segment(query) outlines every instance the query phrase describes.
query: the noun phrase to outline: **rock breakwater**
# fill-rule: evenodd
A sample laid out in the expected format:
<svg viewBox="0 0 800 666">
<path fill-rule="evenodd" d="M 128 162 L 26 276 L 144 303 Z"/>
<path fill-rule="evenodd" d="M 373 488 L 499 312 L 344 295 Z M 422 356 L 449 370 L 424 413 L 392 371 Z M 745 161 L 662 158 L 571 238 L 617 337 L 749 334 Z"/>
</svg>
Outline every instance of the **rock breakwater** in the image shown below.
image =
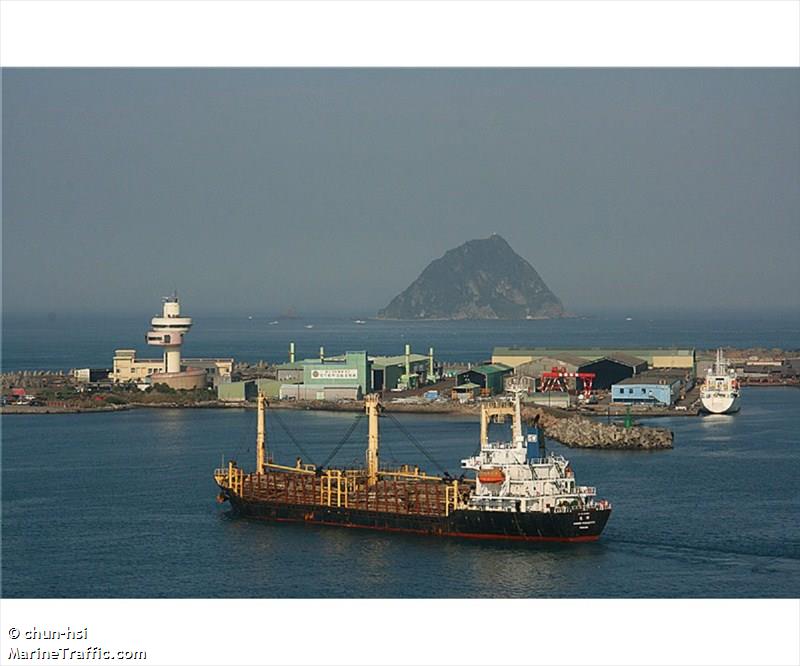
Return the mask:
<svg viewBox="0 0 800 666">
<path fill-rule="evenodd" d="M 632 426 L 627 428 L 616 424 L 608 424 L 580 417 L 558 418 L 548 415 L 542 415 L 540 422 L 547 437 L 555 440 L 566 446 L 580 448 L 633 449 L 644 450 L 669 449 L 673 447 L 673 433 L 665 429 L 642 426 Z"/>
</svg>

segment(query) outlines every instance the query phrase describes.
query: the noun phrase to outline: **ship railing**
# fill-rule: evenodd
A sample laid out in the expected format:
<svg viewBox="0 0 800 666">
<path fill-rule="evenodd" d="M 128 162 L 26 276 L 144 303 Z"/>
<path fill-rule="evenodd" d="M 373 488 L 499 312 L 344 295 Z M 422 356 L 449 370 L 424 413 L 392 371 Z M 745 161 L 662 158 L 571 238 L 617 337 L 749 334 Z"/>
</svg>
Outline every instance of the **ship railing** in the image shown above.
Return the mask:
<svg viewBox="0 0 800 666">
<path fill-rule="evenodd" d="M 445 516 L 448 516 L 452 510 L 453 511 L 463 508 L 464 504 L 460 496 L 459 489 L 459 480 L 454 480 L 445 486 Z"/>
<path fill-rule="evenodd" d="M 334 469 L 330 469 L 321 477 L 320 484 L 320 504 L 331 506 L 335 505 L 338 507 L 348 507 L 348 498 L 350 490 L 350 484 L 348 478 L 342 474 L 342 470 Z"/>
<path fill-rule="evenodd" d="M 312 465 L 290 466 L 277 464 L 269 461 L 265 466 L 268 469 L 290 472 L 309 475 L 315 475 L 315 467 Z"/>
<path fill-rule="evenodd" d="M 529 463 L 538 465 L 547 464 L 560 463 L 565 465 L 569 462 L 562 456 L 558 455 L 554 455 L 543 458 L 532 458 L 528 459 Z"/>
<path fill-rule="evenodd" d="M 216 468 L 214 475 L 215 481 L 222 487 L 232 490 L 235 493 L 241 495 L 243 491 L 244 477 L 244 471 L 230 463 L 228 468 Z"/>
<path fill-rule="evenodd" d="M 422 471 L 420 471 L 418 467 L 410 468 L 406 465 L 396 469 L 386 468 L 379 469 L 378 472 L 379 476 L 388 477 L 403 478 L 424 480 L 437 481 L 441 481 L 444 477 L 429 475 Z"/>
<path fill-rule="evenodd" d="M 577 489 L 577 493 L 580 495 L 596 495 L 596 487 L 586 486 L 579 486 Z"/>
</svg>

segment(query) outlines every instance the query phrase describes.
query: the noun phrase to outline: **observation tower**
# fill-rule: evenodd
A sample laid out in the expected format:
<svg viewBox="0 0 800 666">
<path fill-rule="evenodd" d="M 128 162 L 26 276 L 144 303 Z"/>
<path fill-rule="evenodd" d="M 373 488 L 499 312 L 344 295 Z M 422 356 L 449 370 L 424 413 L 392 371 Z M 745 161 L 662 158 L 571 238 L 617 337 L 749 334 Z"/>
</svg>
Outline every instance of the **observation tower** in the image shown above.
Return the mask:
<svg viewBox="0 0 800 666">
<path fill-rule="evenodd" d="M 180 304 L 176 292 L 170 296 L 163 298 L 163 306 L 162 315 L 153 317 L 151 321 L 151 329 L 146 336 L 146 340 L 149 345 L 163 347 L 164 368 L 163 373 L 181 373 L 181 346 L 183 342 L 183 336 L 188 332 L 192 325 L 192 318 L 180 315 Z"/>
</svg>

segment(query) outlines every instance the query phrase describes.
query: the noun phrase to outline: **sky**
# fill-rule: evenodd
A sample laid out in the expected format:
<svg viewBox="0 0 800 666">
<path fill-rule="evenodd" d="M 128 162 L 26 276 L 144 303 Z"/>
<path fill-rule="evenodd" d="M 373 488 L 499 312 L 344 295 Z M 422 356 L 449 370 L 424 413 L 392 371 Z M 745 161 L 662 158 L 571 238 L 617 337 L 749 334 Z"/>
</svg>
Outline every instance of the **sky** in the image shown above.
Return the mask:
<svg viewBox="0 0 800 666">
<path fill-rule="evenodd" d="M 800 70 L 794 69 L 184 69 L 4 69 L 2 75 L 3 226 L 3 312 L 148 312 L 158 310 L 161 297 L 177 289 L 186 312 L 279 313 L 291 307 L 302 313 L 374 313 L 407 287 L 430 261 L 466 241 L 499 233 L 533 266 L 572 314 L 627 311 L 800 311 Z"/>
</svg>

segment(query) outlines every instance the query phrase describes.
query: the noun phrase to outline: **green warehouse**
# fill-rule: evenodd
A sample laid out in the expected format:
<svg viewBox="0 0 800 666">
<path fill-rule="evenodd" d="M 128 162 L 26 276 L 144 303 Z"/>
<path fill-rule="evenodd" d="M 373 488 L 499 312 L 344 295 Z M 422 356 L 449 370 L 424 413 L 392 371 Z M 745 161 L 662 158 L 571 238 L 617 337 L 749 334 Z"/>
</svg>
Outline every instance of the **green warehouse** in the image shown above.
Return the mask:
<svg viewBox="0 0 800 666">
<path fill-rule="evenodd" d="M 365 394 L 371 392 L 372 388 L 371 379 L 371 370 L 372 362 L 368 358 L 366 351 L 350 351 L 341 356 L 327 360 L 322 352 L 319 359 L 310 359 L 302 361 L 303 369 L 303 382 L 306 387 L 313 388 L 343 388 L 358 389 L 358 393 Z"/>
</svg>

